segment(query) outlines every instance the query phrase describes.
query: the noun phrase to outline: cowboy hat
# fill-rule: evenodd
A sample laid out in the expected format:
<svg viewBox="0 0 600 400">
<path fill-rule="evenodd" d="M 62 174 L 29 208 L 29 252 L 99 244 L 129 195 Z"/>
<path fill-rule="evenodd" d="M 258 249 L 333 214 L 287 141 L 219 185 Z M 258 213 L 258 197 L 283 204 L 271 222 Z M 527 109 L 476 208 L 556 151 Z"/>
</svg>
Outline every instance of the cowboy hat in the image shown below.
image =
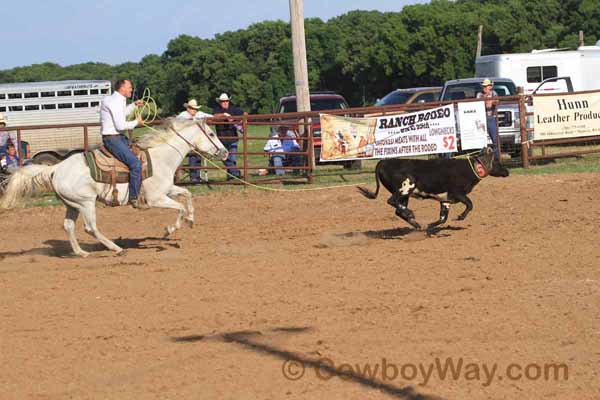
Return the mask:
<svg viewBox="0 0 600 400">
<path fill-rule="evenodd" d="M 487 79 L 484 79 L 481 85 L 485 87 L 486 86 L 493 86 L 493 82 L 489 79 L 485 78 Z"/>
<path fill-rule="evenodd" d="M 196 99 L 192 99 L 182 105 L 185 108 L 191 108 L 197 110 L 201 109 L 200 108 Z"/>
<path fill-rule="evenodd" d="M 217 99 L 219 102 L 224 101 L 230 101 L 230 97 L 225 93 L 222 93 Z"/>
<path fill-rule="evenodd" d="M 6 124 L 6 120 L 5 116 L 1 113 L 0 114 L 0 123 Z"/>
</svg>

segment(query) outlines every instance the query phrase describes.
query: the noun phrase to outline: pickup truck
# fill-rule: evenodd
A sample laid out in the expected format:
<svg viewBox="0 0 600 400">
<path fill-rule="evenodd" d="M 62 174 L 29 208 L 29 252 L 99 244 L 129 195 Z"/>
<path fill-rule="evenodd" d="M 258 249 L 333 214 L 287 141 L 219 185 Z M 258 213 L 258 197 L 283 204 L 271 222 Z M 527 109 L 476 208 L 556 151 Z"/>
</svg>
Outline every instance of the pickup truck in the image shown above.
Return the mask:
<svg viewBox="0 0 600 400">
<path fill-rule="evenodd" d="M 519 108 L 517 103 L 509 104 L 504 104 L 500 103 L 497 108 L 498 131 L 501 148 L 503 152 L 507 152 L 514 156 L 519 156 L 521 148 L 520 144 L 521 142 Z M 444 85 L 440 98 L 441 101 L 449 101 L 476 98 L 478 92 L 481 92 L 481 84 L 484 78 L 466 78 L 447 81 Z M 491 77 L 490 79 L 493 83 L 493 90 L 500 96 L 513 96 L 517 94 L 517 90 L 513 81 L 507 78 Z"/>
</svg>

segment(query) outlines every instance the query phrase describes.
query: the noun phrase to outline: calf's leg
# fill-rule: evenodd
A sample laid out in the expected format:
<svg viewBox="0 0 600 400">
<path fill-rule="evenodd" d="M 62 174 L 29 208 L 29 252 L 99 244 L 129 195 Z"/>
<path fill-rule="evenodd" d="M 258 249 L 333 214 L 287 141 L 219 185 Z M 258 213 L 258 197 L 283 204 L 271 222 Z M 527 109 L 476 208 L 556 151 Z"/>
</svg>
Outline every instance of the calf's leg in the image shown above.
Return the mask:
<svg viewBox="0 0 600 400">
<path fill-rule="evenodd" d="M 456 193 L 452 195 L 453 199 L 464 204 L 466 207 L 464 211 L 457 218 L 457 220 L 462 220 L 466 219 L 467 215 L 472 211 L 473 207 L 472 201 L 468 198 L 466 194 L 456 194 Z"/>
<path fill-rule="evenodd" d="M 401 196 L 399 200 L 396 210 L 396 215 L 403 219 L 416 229 L 421 230 L 421 226 L 416 221 L 415 216 L 412 210 L 407 207 L 408 203 L 409 196 Z"/>
<path fill-rule="evenodd" d="M 448 202 L 440 202 L 440 216 L 439 220 L 428 225 L 428 226 L 427 230 L 430 231 L 437 226 L 438 226 L 446 222 L 448 218 L 449 209 L 450 207 L 450 203 Z"/>
</svg>

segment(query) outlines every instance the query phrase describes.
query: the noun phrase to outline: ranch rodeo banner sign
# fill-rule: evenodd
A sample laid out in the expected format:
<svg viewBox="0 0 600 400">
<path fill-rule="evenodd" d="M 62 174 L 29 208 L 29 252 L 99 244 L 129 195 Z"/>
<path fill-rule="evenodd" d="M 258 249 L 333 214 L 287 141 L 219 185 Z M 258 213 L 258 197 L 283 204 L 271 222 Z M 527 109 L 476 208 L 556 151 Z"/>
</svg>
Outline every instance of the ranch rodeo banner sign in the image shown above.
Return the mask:
<svg viewBox="0 0 600 400">
<path fill-rule="evenodd" d="M 400 157 L 452 152 L 456 152 L 456 128 L 454 110 L 452 104 L 441 107 L 410 113 L 367 118 L 354 118 L 342 117 L 324 114 L 320 114 L 322 144 L 320 160 L 325 161 Z"/>
<path fill-rule="evenodd" d="M 533 96 L 534 120 L 534 125 L 533 140 L 539 140 L 580 137 L 591 136 L 596 136 L 600 135 L 600 92 L 591 92 L 593 93 L 569 94 L 569 93 L 553 95 Z"/>
</svg>

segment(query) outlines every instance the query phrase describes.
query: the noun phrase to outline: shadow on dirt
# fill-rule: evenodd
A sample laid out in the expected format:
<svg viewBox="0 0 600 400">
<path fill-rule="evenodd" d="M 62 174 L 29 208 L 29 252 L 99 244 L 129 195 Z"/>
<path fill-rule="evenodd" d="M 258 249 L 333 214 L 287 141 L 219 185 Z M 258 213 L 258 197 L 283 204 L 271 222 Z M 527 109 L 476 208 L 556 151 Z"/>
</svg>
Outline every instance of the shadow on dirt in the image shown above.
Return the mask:
<svg viewBox="0 0 600 400">
<path fill-rule="evenodd" d="M 338 369 L 330 361 L 323 358 L 319 359 L 314 359 L 264 343 L 269 334 L 296 334 L 311 331 L 310 327 L 279 327 L 265 333 L 258 331 L 242 331 L 209 335 L 196 335 L 177 337 L 172 337 L 171 341 L 177 343 L 192 343 L 210 340 L 217 340 L 238 345 L 250 351 L 277 358 L 283 361 L 282 372 L 285 378 L 293 381 L 302 378 L 306 368 L 310 368 L 327 378 L 338 377 L 345 382 L 353 382 L 369 388 L 379 390 L 398 399 L 413 400 L 441 400 L 440 397 L 421 394 L 416 392 L 411 386 L 399 387 L 373 379 L 350 369 Z M 286 367 L 290 367 L 289 373 L 295 376 L 286 375 Z"/>
<path fill-rule="evenodd" d="M 447 237 L 451 235 L 448 233 L 442 233 L 446 231 L 457 231 L 464 230 L 464 227 L 457 227 L 448 225 L 448 226 L 437 227 L 427 232 L 425 231 L 417 231 L 413 228 L 409 227 L 405 227 L 373 231 L 364 231 L 362 234 L 372 239 L 381 239 L 385 240 L 401 238 L 410 235 L 422 235 L 424 238 L 429 237 Z"/>
<path fill-rule="evenodd" d="M 74 257 L 69 241 L 65 240 L 48 240 L 43 243 L 50 247 L 35 248 L 12 252 L 0 252 L 0 260 L 11 257 L 40 255 L 52 257 L 65 258 Z M 181 248 L 177 239 L 167 239 L 159 237 L 131 238 L 125 239 L 121 237 L 113 241 L 119 246 L 124 249 L 137 249 L 141 250 L 148 249 L 153 249 L 157 252 L 165 251 L 169 248 Z M 80 243 L 81 248 L 85 251 L 92 253 L 106 251 L 106 247 L 99 243 Z M 161 244 L 155 243 L 143 244 L 148 241 L 155 241 Z"/>
</svg>

